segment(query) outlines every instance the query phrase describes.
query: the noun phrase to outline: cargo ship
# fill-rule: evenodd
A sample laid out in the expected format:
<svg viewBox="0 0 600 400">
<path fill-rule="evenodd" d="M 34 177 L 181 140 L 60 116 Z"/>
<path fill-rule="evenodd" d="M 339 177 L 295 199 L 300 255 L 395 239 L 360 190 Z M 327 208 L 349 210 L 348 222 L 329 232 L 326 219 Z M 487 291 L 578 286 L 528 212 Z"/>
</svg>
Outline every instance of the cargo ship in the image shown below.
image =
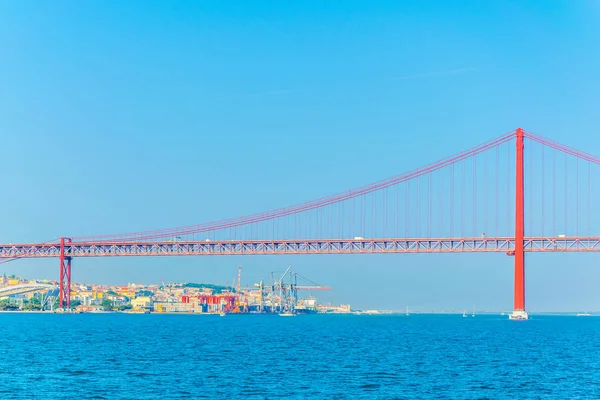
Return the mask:
<svg viewBox="0 0 600 400">
<path fill-rule="evenodd" d="M 307 299 L 304 299 L 298 300 L 297 304 L 295 308 L 295 312 L 298 314 L 316 314 L 317 312 L 317 300 L 311 296 Z"/>
</svg>

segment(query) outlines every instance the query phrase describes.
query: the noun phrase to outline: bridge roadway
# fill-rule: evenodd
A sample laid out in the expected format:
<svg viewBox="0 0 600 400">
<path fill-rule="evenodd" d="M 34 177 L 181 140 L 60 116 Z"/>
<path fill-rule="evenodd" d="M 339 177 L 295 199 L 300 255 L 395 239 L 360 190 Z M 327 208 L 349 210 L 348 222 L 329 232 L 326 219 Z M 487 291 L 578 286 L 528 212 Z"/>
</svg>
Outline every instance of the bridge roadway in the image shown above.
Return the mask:
<svg viewBox="0 0 600 400">
<path fill-rule="evenodd" d="M 43 290 L 49 291 L 57 288 L 56 286 L 48 284 L 22 284 L 18 285 L 7 286 L 0 288 L 0 299 L 3 298 L 18 294 L 24 294 L 32 292 L 35 292 Z"/>
<path fill-rule="evenodd" d="M 481 237 L 477 238 L 415 238 L 347 239 L 267 240 L 263 241 L 255 240 L 187 241 L 165 241 L 147 242 L 125 241 L 79 242 L 65 243 L 65 257 L 145 256 L 210 255 L 264 255 L 287 254 L 363 254 L 386 253 L 458 253 L 503 252 L 511 255 L 514 250 L 515 239 L 507 237 Z M 525 237 L 524 244 L 526 252 L 593 252 L 600 251 L 600 236 L 588 237 Z M 60 243 L 47 244 L 0 244 L 0 258 L 44 258 L 60 256 Z"/>
</svg>

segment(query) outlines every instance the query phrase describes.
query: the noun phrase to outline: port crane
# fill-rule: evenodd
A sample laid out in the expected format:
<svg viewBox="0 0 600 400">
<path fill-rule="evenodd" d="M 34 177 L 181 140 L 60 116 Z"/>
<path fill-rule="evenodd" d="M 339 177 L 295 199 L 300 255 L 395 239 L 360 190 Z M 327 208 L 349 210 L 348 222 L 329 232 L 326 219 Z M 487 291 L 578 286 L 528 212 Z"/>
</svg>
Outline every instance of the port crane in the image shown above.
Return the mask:
<svg viewBox="0 0 600 400">
<path fill-rule="evenodd" d="M 271 276 L 273 283 L 270 289 L 272 307 L 275 312 L 276 308 L 280 313 L 294 313 L 296 305 L 298 302 L 298 296 L 297 292 L 300 290 L 304 291 L 317 290 L 331 290 L 331 287 L 321 285 L 297 273 L 292 271 L 292 265 L 290 265 L 281 276 L 278 280 L 275 277 L 276 272 L 271 272 Z M 297 284 L 299 280 L 304 284 L 301 285 Z"/>
</svg>

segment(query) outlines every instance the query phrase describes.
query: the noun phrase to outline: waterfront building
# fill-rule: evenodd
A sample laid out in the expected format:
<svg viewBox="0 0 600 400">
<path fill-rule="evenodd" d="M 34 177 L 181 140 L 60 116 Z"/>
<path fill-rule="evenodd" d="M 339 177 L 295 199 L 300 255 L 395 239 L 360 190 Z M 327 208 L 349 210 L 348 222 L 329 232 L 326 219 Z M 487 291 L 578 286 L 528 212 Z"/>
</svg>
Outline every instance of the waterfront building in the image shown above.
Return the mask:
<svg viewBox="0 0 600 400">
<path fill-rule="evenodd" d="M 147 310 L 149 311 L 153 309 L 153 302 L 151 297 L 149 296 L 139 296 L 131 301 L 131 305 L 134 310 L 146 311 Z"/>
</svg>

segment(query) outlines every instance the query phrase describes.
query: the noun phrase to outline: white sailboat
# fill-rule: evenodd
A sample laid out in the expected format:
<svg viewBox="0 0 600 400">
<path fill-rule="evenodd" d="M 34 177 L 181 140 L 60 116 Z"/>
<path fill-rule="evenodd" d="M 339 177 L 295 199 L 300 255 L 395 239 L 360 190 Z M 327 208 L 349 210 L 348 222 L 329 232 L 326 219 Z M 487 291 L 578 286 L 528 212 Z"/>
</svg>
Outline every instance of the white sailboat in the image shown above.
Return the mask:
<svg viewBox="0 0 600 400">
<path fill-rule="evenodd" d="M 579 317 L 582 316 L 590 316 L 592 315 L 587 312 L 582 312 L 584 313 L 578 313 L 575 315 Z"/>
<path fill-rule="evenodd" d="M 466 312 L 467 311 L 463 311 L 463 313 L 462 317 L 465 318 L 467 317 Z"/>
<path fill-rule="evenodd" d="M 409 316 L 408 307 L 407 305 L 406 308 L 405 315 L 408 316 Z"/>
</svg>

